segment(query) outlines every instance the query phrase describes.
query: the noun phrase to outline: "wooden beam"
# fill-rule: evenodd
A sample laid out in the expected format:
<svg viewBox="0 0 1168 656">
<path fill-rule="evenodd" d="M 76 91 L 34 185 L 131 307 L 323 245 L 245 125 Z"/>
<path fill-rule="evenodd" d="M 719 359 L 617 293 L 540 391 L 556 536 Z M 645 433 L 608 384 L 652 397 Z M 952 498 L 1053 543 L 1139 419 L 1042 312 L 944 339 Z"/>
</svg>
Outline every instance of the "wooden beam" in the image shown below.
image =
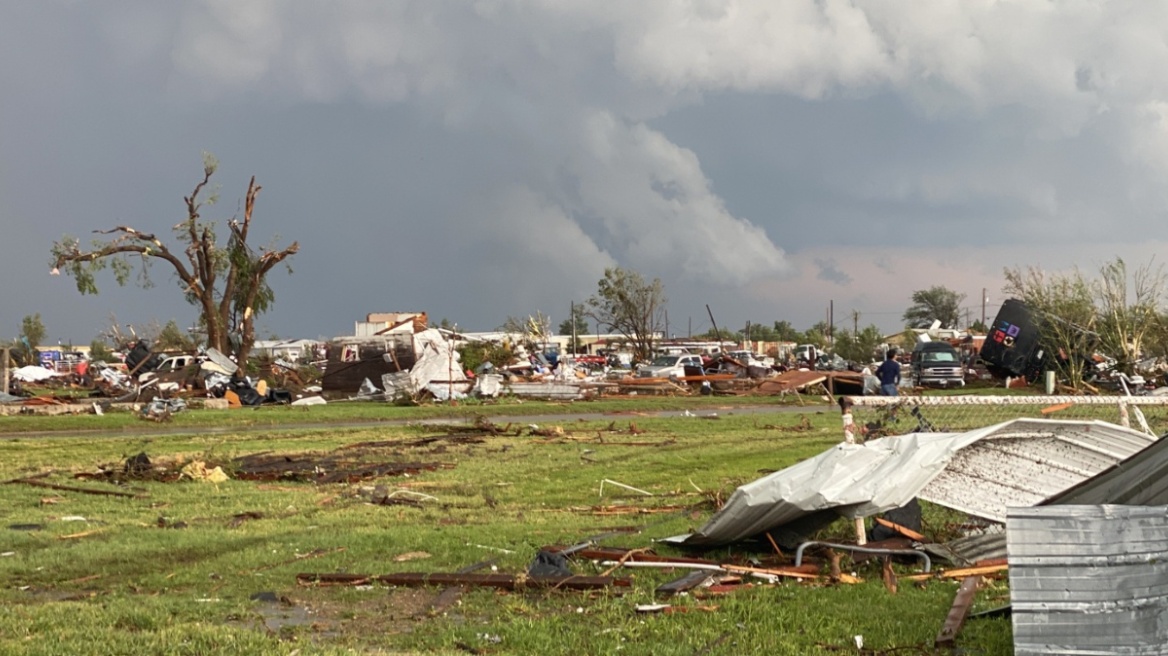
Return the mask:
<svg viewBox="0 0 1168 656">
<path fill-rule="evenodd" d="M 876 523 L 886 527 L 907 538 L 921 542 L 926 542 L 925 536 L 913 530 L 891 521 L 880 517 L 875 518 Z"/>
<path fill-rule="evenodd" d="M 1003 563 L 981 566 L 946 570 L 937 575 L 941 578 L 963 578 L 971 576 L 983 576 L 1007 570 L 1009 565 Z"/>
<path fill-rule="evenodd" d="M 934 642 L 935 647 L 953 647 L 955 639 L 961 629 L 968 614 L 981 580 L 981 576 L 968 576 L 962 582 L 946 619 Z"/>
<path fill-rule="evenodd" d="M 132 498 L 142 498 L 144 495 L 113 490 L 109 490 L 86 488 L 64 485 L 54 484 L 42 481 L 25 478 L 18 478 L 4 482 L 10 484 L 24 484 L 32 486 L 52 489 L 62 491 L 68 491 L 96 495 L 112 496 Z"/>
<path fill-rule="evenodd" d="M 301 573 L 296 575 L 297 582 L 302 585 L 314 584 L 352 586 L 375 582 L 406 587 L 463 585 L 495 588 L 511 590 L 520 589 L 559 588 L 578 590 L 600 589 L 612 586 L 631 587 L 631 580 L 596 576 L 519 576 L 508 574 L 409 573 L 373 575 L 334 573 Z"/>
</svg>

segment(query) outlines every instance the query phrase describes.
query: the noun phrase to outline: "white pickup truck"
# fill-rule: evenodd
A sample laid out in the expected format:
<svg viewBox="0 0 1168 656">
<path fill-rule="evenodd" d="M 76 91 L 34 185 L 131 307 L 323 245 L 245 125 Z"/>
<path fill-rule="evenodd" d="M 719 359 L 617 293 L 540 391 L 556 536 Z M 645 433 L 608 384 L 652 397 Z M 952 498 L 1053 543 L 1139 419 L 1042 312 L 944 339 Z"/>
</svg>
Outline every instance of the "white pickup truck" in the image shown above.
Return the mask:
<svg viewBox="0 0 1168 656">
<path fill-rule="evenodd" d="M 636 376 L 644 378 L 680 378 L 685 376 L 685 366 L 701 368 L 703 363 L 700 355 L 694 354 L 679 354 L 677 355 L 662 355 L 657 357 L 649 363 L 637 369 Z"/>
</svg>

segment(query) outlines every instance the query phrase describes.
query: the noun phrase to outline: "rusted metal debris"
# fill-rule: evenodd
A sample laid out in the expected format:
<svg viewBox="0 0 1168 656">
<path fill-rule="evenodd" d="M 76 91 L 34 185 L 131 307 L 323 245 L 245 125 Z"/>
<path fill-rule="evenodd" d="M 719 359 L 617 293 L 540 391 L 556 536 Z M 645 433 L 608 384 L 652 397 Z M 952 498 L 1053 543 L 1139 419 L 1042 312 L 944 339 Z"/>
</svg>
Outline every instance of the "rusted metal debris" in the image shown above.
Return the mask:
<svg viewBox="0 0 1168 656">
<path fill-rule="evenodd" d="M 421 586 L 444 586 L 459 585 L 497 588 L 506 590 L 551 588 L 556 589 L 591 590 L 612 587 L 631 587 L 631 580 L 599 576 L 534 576 L 503 574 L 443 573 L 401 573 L 378 575 L 335 573 L 300 573 L 295 576 L 299 585 L 357 586 L 377 582 L 389 585 L 414 587 Z"/>
</svg>

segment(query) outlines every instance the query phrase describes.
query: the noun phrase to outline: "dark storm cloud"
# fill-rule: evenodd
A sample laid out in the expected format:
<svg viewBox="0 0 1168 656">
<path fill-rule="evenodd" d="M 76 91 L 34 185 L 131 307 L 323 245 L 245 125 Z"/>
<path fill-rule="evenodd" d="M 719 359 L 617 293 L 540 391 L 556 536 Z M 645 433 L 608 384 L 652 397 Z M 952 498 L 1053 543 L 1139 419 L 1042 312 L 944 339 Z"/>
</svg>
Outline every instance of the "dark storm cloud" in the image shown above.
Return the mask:
<svg viewBox="0 0 1168 656">
<path fill-rule="evenodd" d="M 844 291 L 894 317 L 913 289 L 943 283 L 962 292 L 1000 285 L 1002 267 L 1022 262 L 1061 266 L 1091 258 L 1101 247 L 1150 252 L 1165 240 L 1163 179 L 1168 165 L 1168 85 L 1158 71 L 1166 53 L 1168 6 L 1029 2 L 983 4 L 824 0 L 600 3 L 526 0 L 298 3 L 247 1 L 101 3 L 0 1 L 0 205 L 5 227 L 1 336 L 17 332 L 21 315 L 40 311 L 52 333 L 87 339 L 116 311 L 121 320 L 192 320 L 194 312 L 171 292 L 104 289 L 100 299 L 78 297 L 67 279 L 47 277 L 48 244 L 57 237 L 125 223 L 163 233 L 182 217 L 181 199 L 196 181 L 203 149 L 222 161 L 216 219 L 234 215 L 251 174 L 264 185 L 256 222 L 260 236 L 302 243 L 292 276 L 276 276 L 277 309 L 260 324 L 282 335 L 332 335 L 372 310 L 423 310 L 470 328 L 493 329 L 507 316 L 543 311 L 559 321 L 571 301 L 587 297 L 606 266 L 621 265 L 663 278 L 673 316 L 699 316 L 714 297 L 727 323 L 785 318 L 808 325 L 821 315 L 822 300 Z M 156 266 L 160 288 L 174 282 Z"/>
<path fill-rule="evenodd" d="M 818 269 L 816 277 L 821 280 L 831 282 L 841 286 L 849 285 L 853 280 L 850 275 L 840 270 L 837 264 L 834 260 L 822 258 L 817 258 L 813 261 Z"/>
</svg>

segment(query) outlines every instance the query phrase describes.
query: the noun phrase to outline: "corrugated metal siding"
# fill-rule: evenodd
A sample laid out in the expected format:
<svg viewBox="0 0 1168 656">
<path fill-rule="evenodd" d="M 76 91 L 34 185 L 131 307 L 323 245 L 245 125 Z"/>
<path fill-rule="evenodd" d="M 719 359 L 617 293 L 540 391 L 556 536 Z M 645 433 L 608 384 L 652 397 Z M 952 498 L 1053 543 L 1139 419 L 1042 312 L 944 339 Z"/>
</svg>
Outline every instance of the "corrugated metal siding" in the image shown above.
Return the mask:
<svg viewBox="0 0 1168 656">
<path fill-rule="evenodd" d="M 1168 507 L 1066 505 L 1009 509 L 1007 536 L 1015 654 L 1168 654 Z"/>
<path fill-rule="evenodd" d="M 979 517 L 1005 522 L 1006 507 L 1034 505 L 1111 467 L 1152 444 L 1154 438 L 1102 422 L 1062 422 L 1022 420 L 1014 422 L 957 452 L 949 465 L 920 492 L 920 498 Z"/>
</svg>

